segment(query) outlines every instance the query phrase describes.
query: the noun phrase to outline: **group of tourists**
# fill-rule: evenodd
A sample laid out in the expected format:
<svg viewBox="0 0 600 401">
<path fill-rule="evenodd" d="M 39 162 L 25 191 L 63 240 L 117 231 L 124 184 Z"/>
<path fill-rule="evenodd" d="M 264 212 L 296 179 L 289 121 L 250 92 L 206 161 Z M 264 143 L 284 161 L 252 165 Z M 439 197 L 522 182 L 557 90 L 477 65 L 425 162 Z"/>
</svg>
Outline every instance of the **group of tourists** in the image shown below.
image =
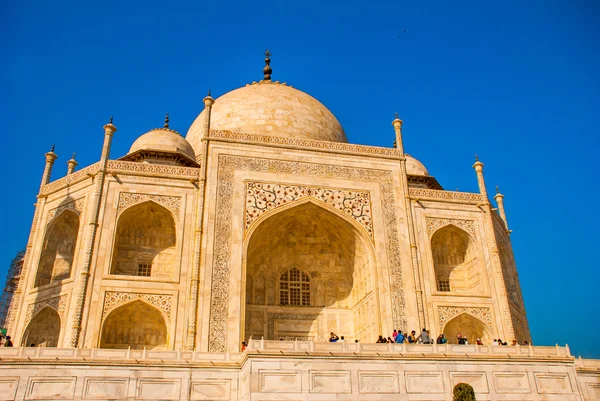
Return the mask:
<svg viewBox="0 0 600 401">
<path fill-rule="evenodd" d="M 410 334 L 406 335 L 400 330 L 394 330 L 391 336 L 387 337 L 387 339 L 383 336 L 381 334 L 376 342 L 379 343 L 398 343 L 421 344 L 432 344 L 434 343 L 433 339 L 429 330 L 423 328 L 420 334 L 418 336 L 415 330 L 412 330 Z M 438 338 L 436 342 L 440 344 L 446 343 L 447 342 L 442 333 Z"/>
<path fill-rule="evenodd" d="M 423 327 L 422 332 L 417 335 L 416 331 L 412 330 L 410 334 L 401 332 L 403 330 L 394 330 L 391 336 L 385 337 L 381 334 L 376 342 L 377 343 L 396 343 L 419 344 L 446 344 L 448 341 L 444 334 L 440 334 L 435 340 L 431 335 L 430 331 Z M 469 339 L 458 332 L 456 339 L 456 343 L 460 345 L 469 345 Z M 332 342 L 344 342 L 344 336 L 339 337 L 332 332 L 329 341 Z M 494 339 L 492 346 L 507 346 L 508 344 L 500 339 Z M 475 343 L 477 345 L 483 346 L 484 344 L 480 338 L 476 338 Z M 518 345 L 517 340 L 512 340 L 512 346 Z M 524 341 L 522 345 L 529 345 L 528 341 Z"/>
</svg>

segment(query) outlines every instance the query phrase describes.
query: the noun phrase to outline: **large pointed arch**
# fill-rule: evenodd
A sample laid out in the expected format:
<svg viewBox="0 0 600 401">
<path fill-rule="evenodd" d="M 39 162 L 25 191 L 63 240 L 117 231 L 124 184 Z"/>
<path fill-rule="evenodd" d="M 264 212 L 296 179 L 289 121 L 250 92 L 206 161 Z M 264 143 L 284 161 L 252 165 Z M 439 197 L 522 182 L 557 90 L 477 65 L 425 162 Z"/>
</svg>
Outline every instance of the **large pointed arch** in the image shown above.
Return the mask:
<svg viewBox="0 0 600 401">
<path fill-rule="evenodd" d="M 101 333 L 99 344 L 100 348 L 125 348 L 140 349 L 144 348 L 151 349 L 166 349 L 168 342 L 168 333 L 166 320 L 163 314 L 155 307 L 140 299 L 137 299 L 121 305 L 113 310 L 107 315 L 102 324 Z"/>
<path fill-rule="evenodd" d="M 74 259 L 80 223 L 79 214 L 71 209 L 64 209 L 52 219 L 47 228 L 44 240 L 37 271 L 34 286 L 37 287 L 57 282 L 69 278 L 71 275 Z"/>
<path fill-rule="evenodd" d="M 166 280 L 172 279 L 175 273 L 176 261 L 176 245 L 177 241 L 175 220 L 173 214 L 165 207 L 151 200 L 147 200 L 129 207 L 122 212 L 118 219 L 114 238 L 113 255 L 110 274 L 149 277 Z"/>
<path fill-rule="evenodd" d="M 343 213 L 319 200 L 310 198 L 304 198 L 265 213 L 250 227 L 245 239 L 243 279 L 245 283 L 246 296 L 240 297 L 247 302 L 241 305 L 245 322 L 243 340 L 250 336 L 270 338 L 299 338 L 326 339 L 331 331 L 343 333 L 348 340 L 357 339 L 368 341 L 374 340 L 379 333 L 381 325 L 376 287 L 375 256 L 373 244 L 368 234 L 360 224 Z M 295 305 L 281 304 L 279 282 L 282 273 L 293 269 L 306 272 L 310 280 L 310 305 Z"/>
<path fill-rule="evenodd" d="M 49 306 L 46 306 L 39 311 L 31 320 L 28 325 L 23 336 L 22 345 L 25 346 L 34 346 L 57 347 L 59 339 L 61 327 L 61 320 L 58 312 Z"/>
</svg>

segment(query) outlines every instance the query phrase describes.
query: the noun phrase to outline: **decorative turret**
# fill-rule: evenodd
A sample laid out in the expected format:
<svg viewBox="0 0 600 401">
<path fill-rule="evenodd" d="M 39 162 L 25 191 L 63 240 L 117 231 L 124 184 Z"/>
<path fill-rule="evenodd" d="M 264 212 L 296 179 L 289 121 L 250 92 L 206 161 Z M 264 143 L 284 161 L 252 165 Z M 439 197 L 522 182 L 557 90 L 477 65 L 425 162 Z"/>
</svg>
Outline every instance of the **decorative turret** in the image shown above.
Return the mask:
<svg viewBox="0 0 600 401">
<path fill-rule="evenodd" d="M 41 187 L 42 187 L 50 182 L 51 174 L 54 162 L 59 157 L 54 153 L 55 147 L 55 145 L 53 144 L 50 151 L 45 154 L 46 162 L 44 172 L 42 178 L 40 189 L 40 193 L 41 191 Z"/>
<path fill-rule="evenodd" d="M 505 196 L 500 193 L 498 186 L 496 186 L 496 194 L 494 197 L 497 203 L 500 216 L 504 222 L 505 226 L 505 227 L 510 234 L 510 230 L 508 229 L 508 225 L 506 216 L 503 201 L 504 197 Z"/>
<path fill-rule="evenodd" d="M 473 168 L 475 169 L 477 176 L 480 193 L 483 197 L 485 202 L 489 202 L 483 174 L 483 169 L 484 163 L 480 162 L 477 155 L 475 155 L 476 162 L 474 163 Z"/>
<path fill-rule="evenodd" d="M 403 121 L 399 119 L 397 111 L 395 114 L 395 118 L 392 123 L 393 126 L 395 130 L 396 136 L 394 144 L 397 149 L 399 149 L 400 153 L 404 156 L 404 152 L 402 138 L 402 127 Z"/>
<path fill-rule="evenodd" d="M 67 175 L 69 175 L 73 173 L 75 169 L 75 168 L 78 164 L 75 159 L 76 154 L 74 152 L 70 160 L 67 161 L 68 170 L 67 168 Z"/>
</svg>

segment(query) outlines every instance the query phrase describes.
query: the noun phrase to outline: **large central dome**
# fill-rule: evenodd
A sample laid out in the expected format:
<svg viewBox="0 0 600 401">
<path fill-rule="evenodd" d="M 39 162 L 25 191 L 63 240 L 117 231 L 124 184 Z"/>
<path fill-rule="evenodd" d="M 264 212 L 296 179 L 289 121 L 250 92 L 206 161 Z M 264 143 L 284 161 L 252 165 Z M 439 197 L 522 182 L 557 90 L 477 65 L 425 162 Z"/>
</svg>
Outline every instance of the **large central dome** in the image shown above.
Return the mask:
<svg viewBox="0 0 600 401">
<path fill-rule="evenodd" d="M 217 99 L 212 107 L 210 126 L 210 130 L 225 130 L 260 135 L 266 135 L 279 137 L 308 139 L 338 142 L 347 142 L 346 136 L 340 124 L 332 113 L 321 103 L 310 95 L 284 84 L 268 81 L 262 81 L 229 92 Z M 202 130 L 202 126 L 205 110 L 196 119 L 187 132 L 186 138 L 198 155 Z"/>
</svg>

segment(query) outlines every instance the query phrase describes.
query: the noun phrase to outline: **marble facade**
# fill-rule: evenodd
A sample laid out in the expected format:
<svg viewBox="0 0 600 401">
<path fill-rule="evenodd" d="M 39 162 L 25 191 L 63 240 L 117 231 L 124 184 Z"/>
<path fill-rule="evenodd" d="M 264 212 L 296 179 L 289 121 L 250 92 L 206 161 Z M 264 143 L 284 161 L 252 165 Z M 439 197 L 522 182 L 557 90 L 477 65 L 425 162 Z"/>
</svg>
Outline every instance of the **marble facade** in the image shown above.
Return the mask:
<svg viewBox="0 0 600 401">
<path fill-rule="evenodd" d="M 166 125 L 142 135 L 121 159 L 110 159 L 111 140 L 118 137 L 112 121 L 104 127 L 104 144 L 99 162 L 51 182 L 50 177 L 56 154 L 48 153 L 18 289 L 12 300 L 7 327 L 17 346 L 37 348 L 0 349 L 0 368 L 6 373 L 0 383 L 2 399 L 166 399 L 223 400 L 394 399 L 447 400 L 454 383 L 470 382 L 484 399 L 577 400 L 598 394 L 598 375 L 579 367 L 567 351 L 527 349 L 515 357 L 469 348 L 477 362 L 446 355 L 434 346 L 413 355 L 403 346 L 368 349 L 380 334 L 388 336 L 393 330 L 430 329 L 434 337 L 443 333 L 454 343 L 458 332 L 489 345 L 493 338 L 532 342 L 502 203 L 497 214 L 487 196 L 481 161 L 474 164 L 480 193 L 445 191 L 418 160 L 404 153 L 400 119 L 393 121 L 397 147 L 387 148 L 349 144 L 337 119 L 319 101 L 287 85 L 265 80 L 233 91 L 215 100 L 209 95 L 185 139 Z M 331 331 L 345 336 L 348 343 L 321 354 Z M 243 341 L 251 344 L 246 353 L 239 353 Z"/>
</svg>

